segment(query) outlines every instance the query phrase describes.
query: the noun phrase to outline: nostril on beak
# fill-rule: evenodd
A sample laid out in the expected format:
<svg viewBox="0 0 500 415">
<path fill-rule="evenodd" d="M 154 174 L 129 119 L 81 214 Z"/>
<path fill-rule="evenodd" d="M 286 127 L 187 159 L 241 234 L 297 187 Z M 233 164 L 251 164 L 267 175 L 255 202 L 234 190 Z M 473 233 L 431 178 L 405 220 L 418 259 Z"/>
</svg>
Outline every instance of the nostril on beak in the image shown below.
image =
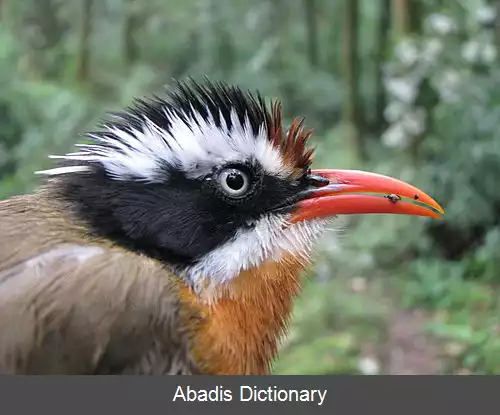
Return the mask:
<svg viewBox="0 0 500 415">
<path fill-rule="evenodd" d="M 330 183 L 329 179 L 323 177 L 318 175 L 310 174 L 307 176 L 307 180 L 310 185 L 316 187 L 322 187 L 326 186 Z"/>
</svg>

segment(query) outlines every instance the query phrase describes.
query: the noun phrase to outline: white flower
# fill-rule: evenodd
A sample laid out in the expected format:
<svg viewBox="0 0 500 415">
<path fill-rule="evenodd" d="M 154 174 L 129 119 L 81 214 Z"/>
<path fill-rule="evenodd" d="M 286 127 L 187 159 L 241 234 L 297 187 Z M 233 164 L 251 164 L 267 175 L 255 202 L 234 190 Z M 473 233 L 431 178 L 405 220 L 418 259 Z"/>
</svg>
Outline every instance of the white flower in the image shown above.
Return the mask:
<svg viewBox="0 0 500 415">
<path fill-rule="evenodd" d="M 433 38 L 426 41 L 423 46 L 422 54 L 422 58 L 428 62 L 432 62 L 436 61 L 439 55 L 440 55 L 444 48 L 443 42 L 437 38 Z"/>
<path fill-rule="evenodd" d="M 494 8 L 490 6 L 484 5 L 476 10 L 475 14 L 477 21 L 481 24 L 488 24 L 493 22 L 495 18 L 496 14 Z"/>
<path fill-rule="evenodd" d="M 485 44 L 481 52 L 481 57 L 484 63 L 492 63 L 496 60 L 497 54 L 497 50 L 495 46 L 491 44 Z"/>
<path fill-rule="evenodd" d="M 382 143 L 386 146 L 392 148 L 405 148 L 408 144 L 410 138 L 407 134 L 401 123 L 397 123 L 392 125 L 382 134 L 381 139 Z"/>
<path fill-rule="evenodd" d="M 384 110 L 384 119 L 389 123 L 393 123 L 399 120 L 403 115 L 406 109 L 405 105 L 398 101 L 391 101 L 386 107 Z"/>
<path fill-rule="evenodd" d="M 364 375 L 376 375 L 380 373 L 380 366 L 379 362 L 375 359 L 371 357 L 362 357 L 358 362 L 358 370 Z"/>
<path fill-rule="evenodd" d="M 358 264 L 362 266 L 362 267 L 369 268 L 373 269 L 374 263 L 374 259 L 372 254 L 370 253 L 362 253 L 364 254 L 360 254 L 357 256 L 357 260 Z"/>
<path fill-rule="evenodd" d="M 473 146 L 470 153 L 472 159 L 476 162 L 480 162 L 480 160 L 484 158 L 484 154 L 485 152 L 484 148 L 478 145 L 474 146 Z"/>
<path fill-rule="evenodd" d="M 448 103 L 458 103 L 460 100 L 460 95 L 458 91 L 446 90 L 440 90 L 439 93 L 441 101 Z"/>
<path fill-rule="evenodd" d="M 431 29 L 438 34 L 442 35 L 446 35 L 456 30 L 456 24 L 454 20 L 447 15 L 435 13 L 436 14 L 431 14 L 428 18 L 428 22 Z"/>
<path fill-rule="evenodd" d="M 458 93 L 461 87 L 462 81 L 463 83 L 462 77 L 458 71 L 454 69 L 445 69 L 434 81 L 434 83 L 442 100 L 448 102 L 456 102 L 459 96 Z"/>
<path fill-rule="evenodd" d="M 395 55 L 398 60 L 406 66 L 410 66 L 414 64 L 419 58 L 419 51 L 415 41 L 411 39 L 404 39 L 396 45 L 395 50 Z"/>
<path fill-rule="evenodd" d="M 401 121 L 401 124 L 405 131 L 413 136 L 417 136 L 421 134 L 425 131 L 426 127 L 426 121 L 427 115 L 425 109 L 421 108 L 415 108 L 414 110 L 405 114 Z"/>
<path fill-rule="evenodd" d="M 450 87 L 457 87 L 460 85 L 461 81 L 461 76 L 459 72 L 457 70 L 453 69 L 447 69 L 442 72 L 442 83 L 447 86 Z"/>
<path fill-rule="evenodd" d="M 417 88 L 412 82 L 407 79 L 400 79 L 394 78 L 386 81 L 386 88 L 389 94 L 401 101 L 407 103 L 413 102 L 416 96 L 417 92 Z"/>
<path fill-rule="evenodd" d="M 350 287 L 353 292 L 356 293 L 360 293 L 365 291 L 367 286 L 367 282 L 365 278 L 361 277 L 354 277 L 351 281 Z"/>
<path fill-rule="evenodd" d="M 463 45 L 461 53 L 463 59 L 468 62 L 470 63 L 474 63 L 478 61 L 480 57 L 482 46 L 479 42 L 475 41 L 469 41 Z"/>
</svg>

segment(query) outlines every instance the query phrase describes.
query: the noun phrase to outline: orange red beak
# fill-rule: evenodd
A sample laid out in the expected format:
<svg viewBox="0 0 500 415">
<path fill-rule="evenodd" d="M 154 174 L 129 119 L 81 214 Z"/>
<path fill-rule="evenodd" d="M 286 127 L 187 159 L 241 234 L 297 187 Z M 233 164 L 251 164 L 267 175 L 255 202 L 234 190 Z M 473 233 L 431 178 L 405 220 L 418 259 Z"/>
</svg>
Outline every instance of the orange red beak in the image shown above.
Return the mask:
<svg viewBox="0 0 500 415">
<path fill-rule="evenodd" d="M 350 170 L 323 169 L 310 171 L 312 176 L 318 176 L 324 180 L 323 186 L 307 191 L 304 199 L 297 203 L 291 219 L 292 223 L 310 219 L 349 214 L 401 214 L 441 218 L 445 210 L 433 199 L 421 190 L 402 181 L 386 176 L 369 172 Z"/>
</svg>

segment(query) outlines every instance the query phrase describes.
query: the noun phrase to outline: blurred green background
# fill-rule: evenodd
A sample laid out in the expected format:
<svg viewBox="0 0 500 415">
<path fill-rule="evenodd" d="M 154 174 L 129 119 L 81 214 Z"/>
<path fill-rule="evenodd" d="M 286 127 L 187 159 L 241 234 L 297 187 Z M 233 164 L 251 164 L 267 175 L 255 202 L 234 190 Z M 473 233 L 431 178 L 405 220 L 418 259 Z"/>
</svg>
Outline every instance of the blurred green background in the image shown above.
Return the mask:
<svg viewBox="0 0 500 415">
<path fill-rule="evenodd" d="M 295 115 L 305 116 L 309 127 L 314 127 L 318 152 L 315 166 L 374 170 L 412 182 L 436 198 L 447 210 L 446 221 L 384 215 L 342 218 L 319 246 L 316 265 L 296 306 L 292 327 L 275 368 L 275 373 L 441 374 L 500 373 L 500 306 L 499 302 L 500 228 L 500 143 L 500 15 L 500 0 L 24 0 L 0 0 L 0 198 L 31 191 L 38 183 L 34 171 L 50 166 L 46 154 L 66 151 L 108 111 L 128 105 L 133 98 L 157 91 L 172 78 L 207 76 L 259 90 L 269 98 L 279 97 L 283 101 L 288 121 Z"/>
</svg>

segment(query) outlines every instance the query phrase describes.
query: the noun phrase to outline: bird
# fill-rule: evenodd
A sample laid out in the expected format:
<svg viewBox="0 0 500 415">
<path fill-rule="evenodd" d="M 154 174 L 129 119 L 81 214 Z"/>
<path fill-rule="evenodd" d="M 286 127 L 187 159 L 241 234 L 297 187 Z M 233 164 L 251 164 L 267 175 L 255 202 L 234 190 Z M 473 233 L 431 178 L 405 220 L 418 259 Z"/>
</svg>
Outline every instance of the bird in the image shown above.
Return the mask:
<svg viewBox="0 0 500 415">
<path fill-rule="evenodd" d="M 280 99 L 266 100 L 261 93 L 221 81 L 176 80 L 151 97 L 137 98 L 125 109 L 107 113 L 94 129 L 84 135 L 75 152 L 50 156 L 54 161 L 50 168 L 36 172 L 43 180 L 33 192 L 0 200 L 0 374 L 90 375 L 269 375 L 288 329 L 294 300 L 300 295 L 306 271 L 313 265 L 314 246 L 339 215 L 366 214 L 401 214 L 441 219 L 445 211 L 434 199 L 416 187 L 392 177 L 362 170 L 312 169 L 315 151 L 304 118 L 296 117 L 286 126 Z"/>
</svg>

